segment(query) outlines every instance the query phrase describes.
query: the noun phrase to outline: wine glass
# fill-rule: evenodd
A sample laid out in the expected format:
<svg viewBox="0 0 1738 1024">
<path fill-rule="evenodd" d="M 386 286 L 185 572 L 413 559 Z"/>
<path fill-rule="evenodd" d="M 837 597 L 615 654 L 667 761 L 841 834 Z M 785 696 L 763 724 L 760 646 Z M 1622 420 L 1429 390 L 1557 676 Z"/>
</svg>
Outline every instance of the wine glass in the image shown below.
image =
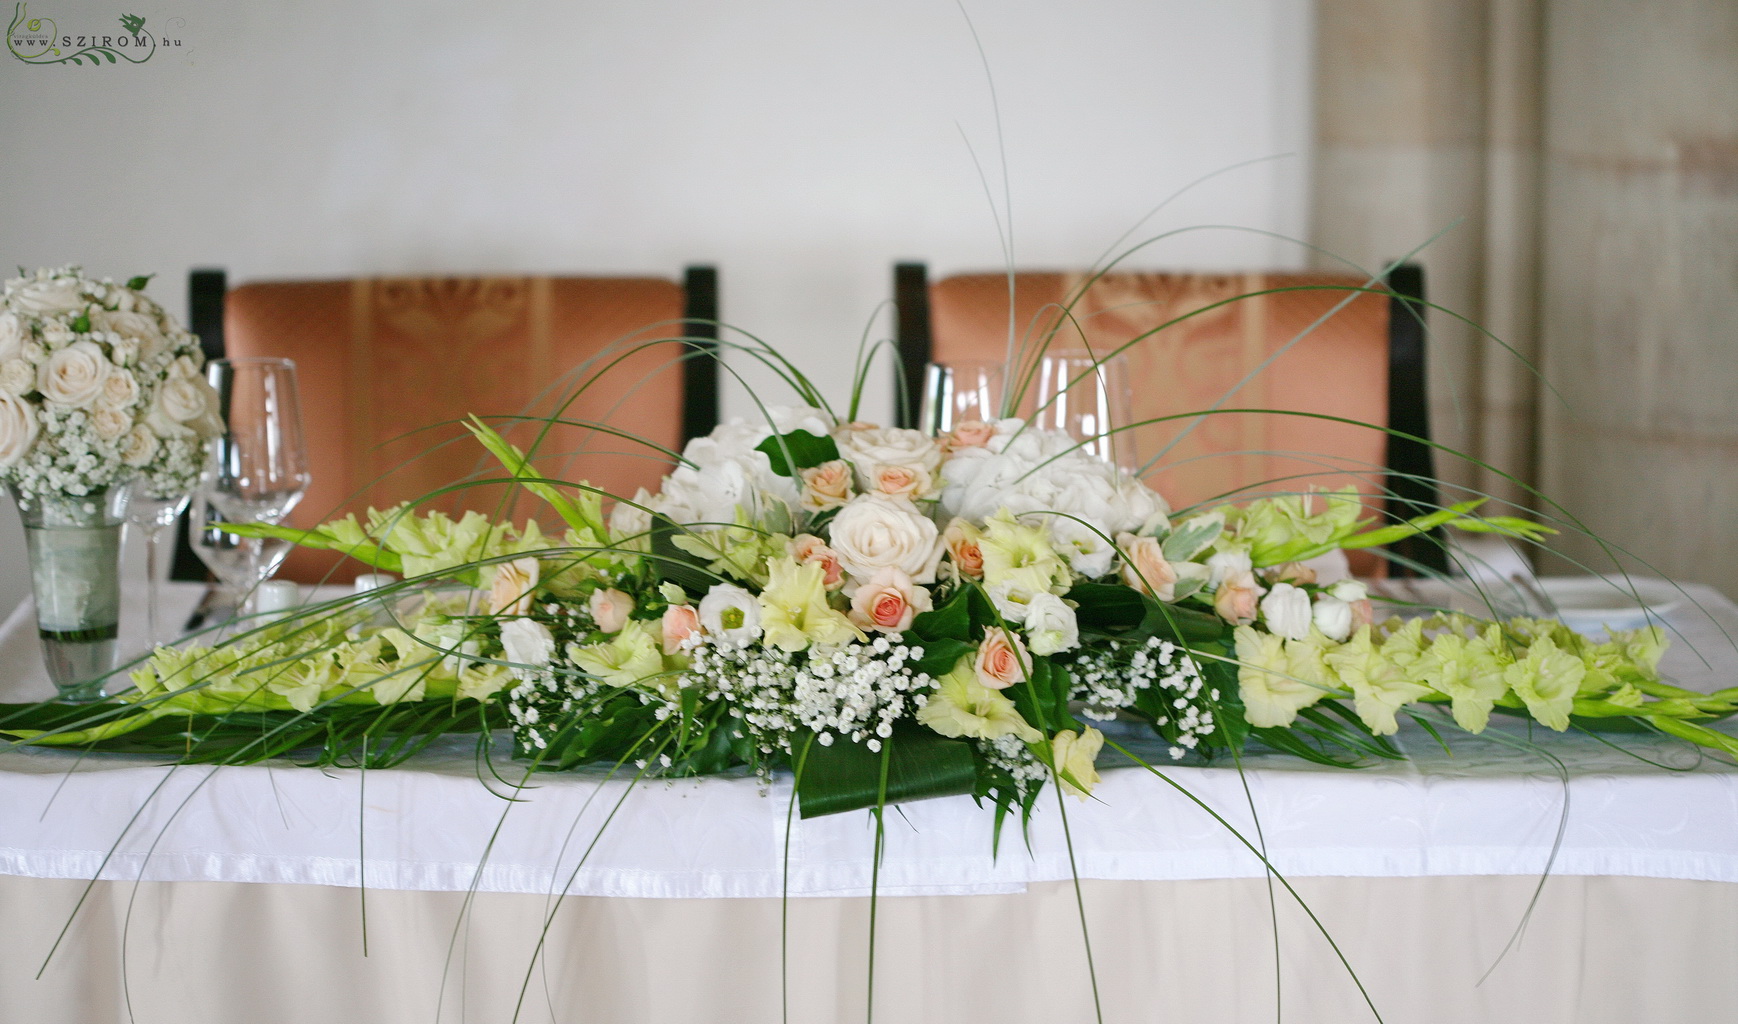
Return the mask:
<svg viewBox="0 0 1738 1024">
<path fill-rule="evenodd" d="M 213 360 L 205 372 L 223 405 L 226 432 L 209 443 L 207 465 L 193 496 L 190 536 L 194 550 L 217 577 L 231 608 L 240 609 L 255 588 L 274 573 L 289 551 L 289 542 L 273 538 L 239 537 L 216 527 L 225 522 L 280 523 L 302 498 L 310 481 L 300 414 L 294 363 L 287 359 L 252 357 Z"/>
<path fill-rule="evenodd" d="M 1063 431 L 1080 443 L 1083 451 L 1130 471 L 1136 466 L 1133 439 L 1128 431 L 1116 432 L 1131 423 L 1132 395 L 1128 362 L 1125 356 L 1099 357 L 1085 350 L 1057 350 L 1045 353 L 1040 362 L 1038 388 L 1038 408 L 1032 423 L 1039 428 Z"/>
<path fill-rule="evenodd" d="M 962 423 L 973 421 L 993 422 L 999 418 L 1004 386 L 1004 368 L 1001 363 L 988 361 L 960 361 L 945 364 L 931 363 L 926 366 L 924 388 L 920 409 L 920 428 L 931 437 L 950 432 Z"/>
<path fill-rule="evenodd" d="M 151 493 L 150 482 L 146 477 L 138 477 L 130 484 L 126 520 L 129 531 L 142 537 L 145 547 L 147 575 L 147 621 L 146 648 L 151 650 L 170 639 L 162 634 L 160 622 L 160 584 L 165 563 L 166 541 L 172 542 L 173 534 L 167 530 L 188 506 L 191 495 L 186 492 L 161 496 Z"/>
</svg>

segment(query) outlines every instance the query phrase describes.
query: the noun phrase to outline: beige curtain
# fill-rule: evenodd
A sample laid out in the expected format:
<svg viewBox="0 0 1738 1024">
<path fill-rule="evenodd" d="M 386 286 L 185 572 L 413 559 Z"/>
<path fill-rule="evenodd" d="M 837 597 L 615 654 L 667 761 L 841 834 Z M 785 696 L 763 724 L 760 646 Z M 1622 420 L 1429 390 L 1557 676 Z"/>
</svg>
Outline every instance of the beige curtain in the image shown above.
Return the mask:
<svg viewBox="0 0 1738 1024">
<path fill-rule="evenodd" d="M 1624 544 L 1661 573 L 1738 591 L 1738 550 L 1720 525 L 1738 523 L 1738 82 L 1738 5 L 1720 0 L 1322 0 L 1318 7 L 1318 143 L 1313 206 L 1315 241 L 1328 250 L 1368 263 L 1404 253 L 1454 224 L 1421 254 L 1432 299 L 1484 325 L 1509 348 L 1439 313 L 1431 316 L 1432 425 L 1438 439 L 1544 490 L 1599 536 Z M 1521 493 L 1497 474 L 1446 459 L 1438 468 L 1445 479 L 1510 499 Z M 1567 533 L 1554 547 L 1597 570 L 1612 566 L 1595 541 Z M 1523 360 L 1536 364 L 1551 387 L 1544 387 Z"/>
</svg>

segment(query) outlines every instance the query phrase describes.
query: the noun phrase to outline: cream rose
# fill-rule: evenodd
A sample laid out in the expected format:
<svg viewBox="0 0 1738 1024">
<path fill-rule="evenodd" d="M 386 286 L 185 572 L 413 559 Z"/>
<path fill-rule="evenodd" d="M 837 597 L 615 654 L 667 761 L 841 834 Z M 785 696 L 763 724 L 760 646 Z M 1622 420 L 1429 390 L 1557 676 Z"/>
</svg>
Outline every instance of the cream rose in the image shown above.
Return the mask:
<svg viewBox="0 0 1738 1024">
<path fill-rule="evenodd" d="M 1152 537 L 1139 537 L 1123 532 L 1116 537 L 1124 559 L 1120 577 L 1129 586 L 1152 595 L 1161 601 L 1168 602 L 1174 600 L 1177 571 L 1164 556 L 1161 542 Z"/>
<path fill-rule="evenodd" d="M 803 486 L 800 503 L 806 511 L 819 512 L 841 507 L 849 501 L 853 494 L 853 472 L 850 464 L 842 460 L 833 460 L 801 471 Z"/>
<path fill-rule="evenodd" d="M 943 452 L 935 440 L 916 430 L 897 428 L 849 429 L 834 436 L 842 457 L 850 462 L 862 476 L 860 481 L 865 488 L 869 486 L 868 474 L 877 467 L 903 467 L 922 470 L 933 476 L 941 464 Z"/>
<path fill-rule="evenodd" d="M 492 614 L 520 616 L 530 614 L 534 589 L 539 581 L 540 569 L 538 561 L 530 556 L 513 560 L 497 566 L 489 594 L 489 606 Z"/>
<path fill-rule="evenodd" d="M 149 418 L 155 428 L 166 436 L 177 432 L 174 426 L 180 426 L 206 439 L 218 436 L 223 432 L 223 424 L 219 412 L 219 398 L 214 390 L 201 376 L 175 373 L 162 382 L 157 389 Z"/>
<path fill-rule="evenodd" d="M 86 305 L 80 282 L 76 279 L 60 278 L 30 283 L 11 296 L 9 301 L 14 310 L 28 314 L 42 316 L 71 311 Z"/>
<path fill-rule="evenodd" d="M 854 499 L 842 508 L 830 525 L 831 546 L 838 554 L 841 565 L 853 577 L 865 581 L 882 568 L 899 568 L 919 584 L 933 582 L 942 547 L 936 525 L 908 501 L 877 494 L 865 494 Z"/>
<path fill-rule="evenodd" d="M 817 563 L 823 567 L 823 586 L 829 590 L 836 590 L 844 584 L 844 571 L 836 552 L 819 537 L 811 534 L 799 534 L 787 543 L 787 553 L 800 564 Z"/>
<path fill-rule="evenodd" d="M 1026 649 L 1020 639 L 1001 627 L 993 627 L 988 630 L 974 660 L 973 666 L 980 683 L 988 689 L 1001 690 L 1026 679 L 1031 661 Z"/>
<path fill-rule="evenodd" d="M 5 469 L 19 461 L 32 445 L 40 429 L 35 410 L 21 399 L 10 394 L 0 393 L 0 469 Z"/>
<path fill-rule="evenodd" d="M 606 633 L 617 633 L 624 627 L 636 606 L 632 596 L 613 588 L 607 588 L 594 591 L 588 600 L 588 609 L 599 630 Z"/>
<path fill-rule="evenodd" d="M 22 350 L 23 330 L 17 318 L 13 313 L 0 313 L 0 363 L 18 358 Z"/>
<path fill-rule="evenodd" d="M 111 366 L 101 347 L 93 342 L 79 341 L 55 352 L 38 367 L 36 386 L 46 400 L 76 408 L 88 408 L 99 397 Z"/>
<path fill-rule="evenodd" d="M 979 579 L 983 578 L 984 568 L 981 546 L 982 532 L 963 518 L 955 517 L 949 523 L 943 534 L 943 540 L 949 557 L 958 574 L 964 578 Z"/>
<path fill-rule="evenodd" d="M 900 634 L 909 628 L 915 616 L 932 609 L 931 596 L 927 589 L 916 585 L 907 574 L 896 568 L 884 568 L 859 587 L 852 599 L 851 609 L 848 615 L 852 623 L 862 628 Z"/>
<path fill-rule="evenodd" d="M 140 392 L 136 377 L 130 370 L 114 369 L 105 379 L 102 386 L 100 400 L 102 404 L 119 409 L 130 407 L 137 402 Z"/>
<path fill-rule="evenodd" d="M 0 363 L 0 393 L 21 396 L 34 388 L 35 375 L 29 363 L 19 357 Z"/>
<path fill-rule="evenodd" d="M 90 414 L 90 421 L 95 432 L 102 440 L 113 441 L 121 437 L 129 431 L 133 425 L 133 418 L 124 410 L 104 404 L 96 407 Z"/>
<path fill-rule="evenodd" d="M 683 641 L 702 632 L 698 610 L 690 605 L 669 605 L 661 620 L 661 635 L 663 652 L 667 655 L 674 655 L 681 652 Z"/>
<path fill-rule="evenodd" d="M 1214 608 L 1220 617 L 1235 625 L 1248 625 L 1254 622 L 1257 614 L 1258 600 L 1263 590 L 1251 571 L 1246 570 L 1230 574 L 1221 584 L 1214 595 Z"/>
<path fill-rule="evenodd" d="M 931 475 L 924 469 L 905 466 L 876 466 L 867 474 L 869 489 L 878 493 L 915 500 L 926 496 L 934 489 Z"/>
<path fill-rule="evenodd" d="M 995 425 L 979 420 L 969 420 L 961 423 L 952 431 L 948 438 L 948 446 L 952 449 L 959 449 L 986 446 L 996 433 Z"/>
<path fill-rule="evenodd" d="M 121 458 L 124 464 L 134 467 L 141 467 L 149 463 L 157 454 L 159 447 L 158 436 L 143 423 L 133 427 L 122 442 L 120 448 Z"/>
<path fill-rule="evenodd" d="M 91 319 L 94 328 L 109 331 L 123 338 L 132 339 L 140 343 L 141 351 L 149 358 L 160 352 L 167 343 L 163 336 L 155 319 L 142 313 L 127 311 L 113 311 L 99 310 L 92 313 Z"/>
</svg>

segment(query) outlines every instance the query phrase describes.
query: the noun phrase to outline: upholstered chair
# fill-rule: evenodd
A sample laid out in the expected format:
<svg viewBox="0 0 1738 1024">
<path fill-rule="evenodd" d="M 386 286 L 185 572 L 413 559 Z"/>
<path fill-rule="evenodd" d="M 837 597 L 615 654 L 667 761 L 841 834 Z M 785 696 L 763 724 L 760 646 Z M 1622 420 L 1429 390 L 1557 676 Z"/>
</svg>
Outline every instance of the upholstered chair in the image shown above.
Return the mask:
<svg viewBox="0 0 1738 1024">
<path fill-rule="evenodd" d="M 223 295 L 221 343 L 229 356 L 286 356 L 297 363 L 313 483 L 288 522 L 297 527 L 433 494 L 455 483 L 500 478 L 502 471 L 467 434 L 460 421 L 473 414 L 483 417 L 523 449 L 535 448 L 535 466 L 548 478 L 587 482 L 614 495 L 631 497 L 640 486 L 655 490 L 671 463 L 667 453 L 716 423 L 716 366 L 711 354 L 677 338 L 714 336 L 716 282 L 711 268 L 693 268 L 686 283 L 654 278 L 513 277 L 395 278 L 247 283 Z M 422 508 L 538 518 L 547 531 L 560 528 L 539 501 L 501 485 L 462 487 L 431 498 Z M 303 582 L 343 582 L 366 568 L 324 553 L 297 549 L 278 575 Z"/>
<path fill-rule="evenodd" d="M 1021 272 L 1015 275 L 1015 354 L 1026 364 L 1046 336 L 1051 350 L 1086 349 L 1103 355 L 1139 337 L 1127 350 L 1134 422 L 1218 410 L 1280 410 L 1301 415 L 1225 411 L 1165 420 L 1132 431 L 1136 461 L 1151 464 L 1145 479 L 1179 509 L 1307 489 L 1357 486 L 1374 512 L 1406 517 L 1435 507 L 1430 447 L 1379 427 L 1427 438 L 1424 384 L 1421 272 L 1408 265 L 1389 277 L 1393 292 L 1369 291 L 1363 277 L 1293 273 L 1112 273 L 1093 280 L 1081 273 Z M 896 267 L 902 365 L 908 392 L 917 395 L 924 361 L 1003 360 L 1008 351 L 1010 312 L 1007 274 L 965 274 L 927 283 L 922 264 Z M 1442 564 L 1441 549 L 1427 543 L 1399 552 L 1398 564 Z M 1366 558 L 1357 567 L 1371 573 L 1383 567 Z"/>
</svg>

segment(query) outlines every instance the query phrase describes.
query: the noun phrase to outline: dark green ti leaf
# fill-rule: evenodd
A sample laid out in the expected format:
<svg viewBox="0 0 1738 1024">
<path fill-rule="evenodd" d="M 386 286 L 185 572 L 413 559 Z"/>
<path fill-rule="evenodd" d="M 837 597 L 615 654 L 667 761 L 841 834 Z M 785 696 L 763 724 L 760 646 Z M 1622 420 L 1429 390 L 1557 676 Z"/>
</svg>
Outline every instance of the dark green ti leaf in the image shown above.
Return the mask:
<svg viewBox="0 0 1738 1024">
<path fill-rule="evenodd" d="M 944 796 L 972 794 L 977 778 L 971 747 L 964 741 L 943 737 L 916 723 L 902 722 L 896 725 L 893 736 L 885 741 L 889 755 L 885 801 L 890 804 Z M 797 789 L 801 815 L 804 819 L 877 806 L 880 789 L 882 753 L 869 751 L 866 745 L 837 740 L 829 746 L 812 743 Z M 799 738 L 794 745 L 800 750 L 805 740 Z"/>
<path fill-rule="evenodd" d="M 783 477 L 795 477 L 800 470 L 814 467 L 840 457 L 836 444 L 830 437 L 818 436 L 803 430 L 797 430 L 786 434 L 770 436 L 755 448 L 768 456 L 773 472 Z"/>
</svg>

